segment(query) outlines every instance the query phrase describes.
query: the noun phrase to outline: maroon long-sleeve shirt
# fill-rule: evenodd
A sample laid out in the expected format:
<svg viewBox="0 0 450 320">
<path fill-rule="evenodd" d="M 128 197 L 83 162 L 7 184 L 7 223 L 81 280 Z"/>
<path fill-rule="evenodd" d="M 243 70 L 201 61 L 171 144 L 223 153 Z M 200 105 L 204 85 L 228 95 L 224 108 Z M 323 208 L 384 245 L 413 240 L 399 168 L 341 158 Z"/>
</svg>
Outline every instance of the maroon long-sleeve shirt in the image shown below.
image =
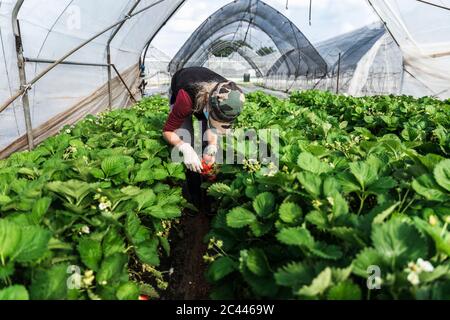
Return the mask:
<svg viewBox="0 0 450 320">
<path fill-rule="evenodd" d="M 172 132 L 180 128 L 186 119 L 195 115 L 200 120 L 206 120 L 206 118 L 202 112 L 194 113 L 194 99 L 195 99 L 199 89 L 199 83 L 210 82 L 221 82 L 227 80 L 215 72 L 203 67 L 190 67 L 188 68 L 181 69 L 175 73 L 172 79 L 171 87 L 172 95 L 170 99 L 170 102 L 173 106 L 172 110 L 163 129 L 166 132 Z"/>
<path fill-rule="evenodd" d="M 185 90 L 181 89 L 178 92 L 175 103 L 174 102 L 172 110 L 170 113 L 165 125 L 163 129 L 164 132 L 173 132 L 180 128 L 186 119 L 187 118 L 193 116 L 193 103 L 188 93 Z"/>
</svg>

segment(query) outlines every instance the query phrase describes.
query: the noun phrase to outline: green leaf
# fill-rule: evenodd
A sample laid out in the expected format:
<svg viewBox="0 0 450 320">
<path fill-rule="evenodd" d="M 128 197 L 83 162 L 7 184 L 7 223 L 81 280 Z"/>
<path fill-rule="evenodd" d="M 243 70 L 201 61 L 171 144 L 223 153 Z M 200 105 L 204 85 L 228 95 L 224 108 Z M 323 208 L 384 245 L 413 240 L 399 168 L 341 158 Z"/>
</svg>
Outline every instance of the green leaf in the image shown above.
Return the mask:
<svg viewBox="0 0 450 320">
<path fill-rule="evenodd" d="M 157 205 L 150 207 L 146 209 L 146 213 L 147 212 L 154 217 L 160 219 L 172 219 L 180 217 L 182 212 L 180 207 L 175 205 L 165 205 L 163 206 Z"/>
<path fill-rule="evenodd" d="M 267 258 L 263 250 L 261 249 L 254 248 L 247 251 L 246 250 L 245 258 L 246 264 L 248 269 L 253 273 L 259 276 L 265 276 L 270 273 L 270 269 Z M 243 256 L 241 251 L 241 257 Z"/>
<path fill-rule="evenodd" d="M 349 164 L 350 170 L 353 175 L 357 180 L 364 191 L 371 184 L 377 180 L 378 176 L 377 172 L 377 168 L 370 165 L 369 163 L 365 162 L 353 162 Z"/>
<path fill-rule="evenodd" d="M 320 211 L 314 210 L 316 211 L 312 211 L 306 215 L 306 221 L 312 224 L 321 229 L 325 229 L 328 228 L 328 219 L 327 214 L 321 211 Z"/>
<path fill-rule="evenodd" d="M 4 281 L 9 277 L 13 275 L 15 270 L 14 266 L 14 262 L 8 262 L 10 263 L 6 263 L 6 265 L 1 265 L 0 263 L 0 280 L 2 280 Z"/>
<path fill-rule="evenodd" d="M 86 198 L 98 185 L 86 183 L 82 181 L 76 180 L 70 180 L 65 182 L 57 181 L 51 182 L 47 184 L 47 189 L 56 193 L 64 197 L 72 204 L 79 205 L 85 197 Z"/>
<path fill-rule="evenodd" d="M 171 249 L 169 241 L 166 237 L 160 237 L 159 235 L 158 239 L 161 246 L 164 250 L 165 252 L 168 257 L 170 256 Z"/>
<path fill-rule="evenodd" d="M 137 173 L 133 180 L 136 183 L 142 182 L 153 183 L 153 175 L 151 171 L 147 169 L 140 169 Z"/>
<path fill-rule="evenodd" d="M 170 177 L 179 179 L 181 180 L 185 180 L 186 176 L 185 175 L 185 170 L 182 164 L 172 162 L 165 165 Z"/>
<path fill-rule="evenodd" d="M 341 258 L 343 254 L 339 247 L 336 245 L 328 245 L 322 242 L 317 241 L 313 247 L 309 248 L 310 251 L 315 255 L 324 259 L 335 260 L 337 260 Z"/>
<path fill-rule="evenodd" d="M 126 269 L 128 258 L 125 254 L 116 253 L 112 255 L 105 258 L 102 262 L 99 270 L 96 276 L 97 282 L 101 285 L 111 285 L 110 281 L 111 282 L 120 278 Z"/>
<path fill-rule="evenodd" d="M 368 277 L 368 268 L 371 266 L 379 266 L 380 268 L 384 266 L 384 263 L 382 257 L 378 252 L 378 251 L 372 248 L 366 248 L 358 254 L 352 263 L 353 273 L 361 277 L 366 278 Z"/>
<path fill-rule="evenodd" d="M 268 192 L 266 192 L 258 195 L 253 202 L 253 207 L 256 212 L 259 216 L 264 218 L 271 214 L 274 211 L 275 207 L 275 197 L 272 193 Z"/>
<path fill-rule="evenodd" d="M 343 216 L 349 213 L 349 209 L 347 201 L 344 198 L 340 193 L 333 193 L 329 199 L 331 199 L 332 206 L 332 210 L 334 217 L 338 217 Z"/>
<path fill-rule="evenodd" d="M 446 159 L 438 164 L 434 169 L 434 176 L 437 183 L 443 188 L 450 192 L 450 159 Z"/>
<path fill-rule="evenodd" d="M 332 284 L 332 272 L 330 268 L 327 268 L 321 272 L 312 282 L 309 286 L 305 286 L 301 288 L 301 289 L 297 291 L 297 295 L 309 297 L 313 298 L 318 296 L 324 293 Z"/>
<path fill-rule="evenodd" d="M 249 271 L 245 264 L 241 264 L 240 269 L 242 275 L 244 279 L 251 288 L 252 292 L 252 296 L 261 297 L 276 297 L 278 289 L 275 281 L 273 276 L 260 277 Z"/>
<path fill-rule="evenodd" d="M 397 202 L 376 216 L 373 221 L 373 224 L 380 224 L 384 222 L 395 210 L 400 204 L 400 202 Z"/>
<path fill-rule="evenodd" d="M 348 280 L 343 282 L 342 282 L 334 286 L 328 291 L 327 298 L 329 300 L 361 300 L 362 298 L 362 294 L 361 289 L 357 285 L 352 282 Z"/>
<path fill-rule="evenodd" d="M 310 153 L 306 152 L 300 154 L 297 163 L 302 169 L 318 175 L 331 171 L 331 169 L 329 165 L 321 161 Z"/>
<path fill-rule="evenodd" d="M 80 252 L 80 257 L 83 263 L 89 268 L 94 271 L 97 271 L 99 267 L 99 264 L 102 258 L 102 251 L 101 242 L 85 237 L 80 239 L 77 247 L 79 254 Z"/>
<path fill-rule="evenodd" d="M 225 196 L 231 194 L 231 187 L 223 183 L 215 183 L 208 188 L 208 194 L 213 197 L 218 198 L 220 198 Z"/>
<path fill-rule="evenodd" d="M 9 300 L 29 300 L 29 296 L 27 291 L 25 287 L 21 285 L 15 285 L 0 290 L 0 301 Z"/>
<path fill-rule="evenodd" d="M 450 257 L 450 237 L 447 233 L 442 236 L 442 229 L 437 226 L 432 226 L 425 221 L 415 216 L 414 221 L 415 225 L 421 230 L 430 236 L 433 240 L 435 244 L 437 251 L 446 255 Z M 446 236 L 446 238 L 443 237 Z"/>
<path fill-rule="evenodd" d="M 339 193 L 341 187 L 337 179 L 333 177 L 328 177 L 324 180 L 323 187 L 323 192 L 325 196 L 332 196 Z"/>
<path fill-rule="evenodd" d="M 397 183 L 393 178 L 389 177 L 381 177 L 369 186 L 367 190 L 368 191 L 372 193 L 379 194 L 383 194 L 387 192 L 391 189 L 395 187 Z"/>
<path fill-rule="evenodd" d="M 107 257 L 116 253 L 124 253 L 125 251 L 125 244 L 123 239 L 116 229 L 112 228 L 105 234 L 103 238 L 102 245 L 102 249 L 104 257 Z"/>
<path fill-rule="evenodd" d="M 255 236 L 257 237 L 261 237 L 269 233 L 272 229 L 272 224 L 270 223 L 262 223 L 258 221 L 256 221 L 251 224 L 250 225 L 250 229 Z"/>
<path fill-rule="evenodd" d="M 215 282 L 216 282 L 222 279 L 237 269 L 237 265 L 231 258 L 224 256 L 226 257 L 221 257 L 214 261 L 209 267 L 207 271 L 207 277 L 210 281 Z"/>
<path fill-rule="evenodd" d="M 321 191 L 322 181 L 320 177 L 316 174 L 315 174 L 308 172 L 302 172 L 297 175 L 298 179 L 302 185 L 306 190 L 309 193 L 315 197 L 319 197 L 321 195 Z"/>
<path fill-rule="evenodd" d="M 101 164 L 101 167 L 107 177 L 111 177 L 116 175 L 124 171 L 129 167 L 133 166 L 134 164 L 134 159 L 130 157 L 126 156 L 117 155 L 113 155 L 104 159 Z"/>
<path fill-rule="evenodd" d="M 308 266 L 303 263 L 289 263 L 289 264 L 279 269 L 275 274 L 275 279 L 278 285 L 282 286 L 291 287 L 297 290 L 302 286 L 311 283 L 315 276 L 314 268 Z"/>
<path fill-rule="evenodd" d="M 160 263 L 159 254 L 158 248 L 159 242 L 157 238 L 152 238 L 136 245 L 135 248 L 136 253 L 141 262 L 152 266 L 159 266 Z"/>
<path fill-rule="evenodd" d="M 29 288 L 30 298 L 33 300 L 63 300 L 67 298 L 67 293 L 68 289 L 67 282 L 70 275 L 68 272 L 68 265 L 55 265 L 47 269 L 38 269 L 34 270 L 33 274 L 34 276 L 32 280 L 31 286 Z"/>
<path fill-rule="evenodd" d="M 232 228 L 242 228 L 251 224 L 255 222 L 256 220 L 256 216 L 250 211 L 241 207 L 236 207 L 229 212 L 226 217 L 227 225 L 231 227 Z"/>
<path fill-rule="evenodd" d="M 132 282 L 128 282 L 126 283 L 121 285 L 118 289 L 116 293 L 117 298 L 120 300 L 138 300 L 139 296 L 139 288 L 136 283 Z"/>
<path fill-rule="evenodd" d="M 139 218 L 136 214 L 132 213 L 129 213 L 126 220 L 125 227 L 126 232 L 128 237 L 133 244 L 139 244 L 149 239 L 150 235 L 149 236 L 149 232 L 144 226 L 143 227 Z"/>
<path fill-rule="evenodd" d="M 156 196 L 152 189 L 147 189 L 149 190 L 143 190 L 139 195 L 134 198 L 134 201 L 138 203 L 138 211 L 140 211 L 147 208 L 151 206 L 155 203 L 156 199 Z"/>
<path fill-rule="evenodd" d="M 444 193 L 436 183 L 431 175 L 423 175 L 413 181 L 411 185 L 414 190 L 420 195 L 430 201 L 438 201 L 440 202 L 448 200 L 449 196 Z"/>
<path fill-rule="evenodd" d="M 393 268 L 393 270 L 403 267 L 410 261 L 415 261 L 419 258 L 427 256 L 428 247 L 425 240 L 414 226 L 398 219 L 393 219 L 383 224 L 373 226 L 372 235 L 373 246 L 387 264 Z"/>
<path fill-rule="evenodd" d="M 312 247 L 314 246 L 314 239 L 308 230 L 300 227 L 294 228 L 285 228 L 280 231 L 276 236 L 279 241 L 284 244 L 289 245 Z"/>
<path fill-rule="evenodd" d="M 33 207 L 32 212 L 30 217 L 32 222 L 36 224 L 39 224 L 42 219 L 47 212 L 49 208 L 52 201 L 52 198 L 48 197 L 44 197 L 39 199 L 35 202 L 35 203 Z"/>
<path fill-rule="evenodd" d="M 156 168 L 151 171 L 151 178 L 154 180 L 162 180 L 166 179 L 169 175 L 166 169 L 162 168 Z"/>
<path fill-rule="evenodd" d="M 297 222 L 301 219 L 302 215 L 302 208 L 296 204 L 291 202 L 287 202 L 280 205 L 279 211 L 280 219 L 284 222 L 290 224 L 296 223 Z"/>
<path fill-rule="evenodd" d="M 47 246 L 51 237 L 51 233 L 43 228 L 36 226 L 26 226 L 22 227 L 21 238 L 18 246 L 15 251 L 13 259 L 19 262 L 32 262 L 40 259 L 45 253 L 48 249 Z"/>
<path fill-rule="evenodd" d="M 19 226 L 6 220 L 1 219 L 0 222 L 0 257 L 6 258 L 12 256 L 16 252 L 16 248 L 20 245 L 21 235 L 21 230 Z"/>
</svg>

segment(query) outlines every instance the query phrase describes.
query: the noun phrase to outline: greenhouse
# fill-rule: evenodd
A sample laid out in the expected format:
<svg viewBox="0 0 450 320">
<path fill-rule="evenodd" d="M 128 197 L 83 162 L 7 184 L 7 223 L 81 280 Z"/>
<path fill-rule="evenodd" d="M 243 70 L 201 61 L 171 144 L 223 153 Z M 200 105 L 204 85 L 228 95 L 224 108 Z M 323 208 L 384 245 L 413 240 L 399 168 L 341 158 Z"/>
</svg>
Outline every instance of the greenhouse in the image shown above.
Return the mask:
<svg viewBox="0 0 450 320">
<path fill-rule="evenodd" d="M 0 0 L 0 300 L 237 300 L 241 301 L 318 300 L 450 300 L 450 0 L 109 0 Z M 240 309 L 240 314 L 263 315 L 267 309 Z"/>
</svg>

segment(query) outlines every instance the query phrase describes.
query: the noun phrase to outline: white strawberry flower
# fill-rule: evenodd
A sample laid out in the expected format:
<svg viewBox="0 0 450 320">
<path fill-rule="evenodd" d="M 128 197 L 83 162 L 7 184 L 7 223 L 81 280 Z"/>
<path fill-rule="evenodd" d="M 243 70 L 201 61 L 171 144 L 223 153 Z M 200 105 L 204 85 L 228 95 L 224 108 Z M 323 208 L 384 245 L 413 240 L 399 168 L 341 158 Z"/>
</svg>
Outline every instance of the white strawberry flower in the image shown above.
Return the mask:
<svg viewBox="0 0 450 320">
<path fill-rule="evenodd" d="M 412 285 L 416 286 L 420 284 L 419 274 L 416 272 L 412 272 L 408 274 L 407 279 Z"/>
<path fill-rule="evenodd" d="M 433 272 L 434 270 L 434 266 L 428 261 L 422 260 L 424 259 L 419 258 L 417 261 L 417 265 L 420 269 L 421 271 L 428 272 Z"/>
<path fill-rule="evenodd" d="M 100 203 L 99 206 L 98 206 L 101 211 L 104 211 L 108 209 L 108 207 L 107 203 Z"/>
<path fill-rule="evenodd" d="M 90 229 L 89 226 L 86 225 L 81 228 L 82 233 L 88 234 L 90 233 Z"/>
</svg>

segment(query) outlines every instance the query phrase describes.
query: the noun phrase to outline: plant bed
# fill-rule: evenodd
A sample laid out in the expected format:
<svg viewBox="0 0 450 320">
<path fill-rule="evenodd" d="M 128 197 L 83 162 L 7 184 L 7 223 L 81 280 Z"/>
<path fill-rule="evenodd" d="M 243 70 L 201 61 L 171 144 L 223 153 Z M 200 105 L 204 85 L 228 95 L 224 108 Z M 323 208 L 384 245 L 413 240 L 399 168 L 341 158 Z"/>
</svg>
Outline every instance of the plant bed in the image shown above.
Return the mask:
<svg viewBox="0 0 450 320">
<path fill-rule="evenodd" d="M 389 96 L 354 98 L 316 91 L 293 93 L 289 99 L 282 100 L 260 93 L 250 94 L 245 108 L 238 121 L 237 128 L 276 129 L 280 132 L 279 170 L 273 170 L 273 164 L 249 160 L 243 165 L 224 165 L 218 182 L 209 187 L 209 193 L 217 199 L 218 212 L 212 223 L 208 259 L 212 262 L 206 276 L 214 285 L 211 297 L 217 299 L 250 298 L 295 299 L 450 299 L 450 134 L 450 101 L 440 101 L 427 97 L 419 99 Z"/>
</svg>

